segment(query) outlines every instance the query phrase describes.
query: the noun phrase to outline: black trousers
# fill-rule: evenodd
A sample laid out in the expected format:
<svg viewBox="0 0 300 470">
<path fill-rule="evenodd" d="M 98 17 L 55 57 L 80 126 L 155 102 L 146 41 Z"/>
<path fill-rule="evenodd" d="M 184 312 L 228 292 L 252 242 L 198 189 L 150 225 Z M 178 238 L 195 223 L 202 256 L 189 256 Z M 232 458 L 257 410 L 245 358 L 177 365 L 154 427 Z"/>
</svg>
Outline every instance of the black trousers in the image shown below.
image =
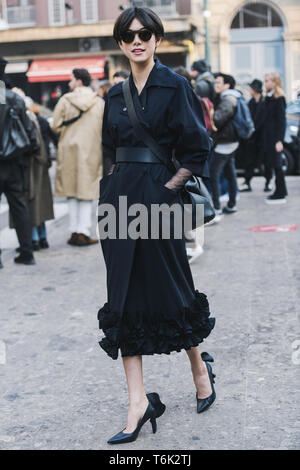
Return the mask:
<svg viewBox="0 0 300 470">
<path fill-rule="evenodd" d="M 272 152 L 268 153 L 265 153 L 265 175 L 267 174 L 269 177 L 265 176 L 268 183 L 271 179 L 273 174 L 273 169 L 275 172 L 275 190 L 274 194 L 279 197 L 284 197 L 288 194 L 286 185 L 285 178 L 282 166 L 282 160 L 281 153 L 277 152 Z"/>
<path fill-rule="evenodd" d="M 253 177 L 255 172 L 255 168 L 259 168 L 259 167 L 263 160 L 263 153 L 262 146 L 260 142 L 257 138 L 253 137 L 247 141 L 242 144 L 243 157 L 245 170 L 244 178 L 246 183 L 250 184 L 251 180 Z"/>
<path fill-rule="evenodd" d="M 237 186 L 237 181 L 235 165 L 235 152 L 228 154 L 220 154 L 214 151 L 212 153 L 210 164 L 210 178 L 212 194 L 212 197 L 215 209 L 219 210 L 221 206 L 219 201 L 220 195 L 220 184 L 219 182 L 221 173 L 223 170 L 225 178 L 228 180 L 228 188 L 229 196 L 228 207 L 234 207 L 236 202 Z"/>
<path fill-rule="evenodd" d="M 17 235 L 22 253 L 32 253 L 32 245 L 31 228 L 28 207 L 24 197 L 23 186 L 23 173 L 21 165 L 14 162 L 9 163 L 7 162 L 0 162 L 0 198 L 3 192 L 6 196 L 11 214 L 15 225 Z"/>
</svg>

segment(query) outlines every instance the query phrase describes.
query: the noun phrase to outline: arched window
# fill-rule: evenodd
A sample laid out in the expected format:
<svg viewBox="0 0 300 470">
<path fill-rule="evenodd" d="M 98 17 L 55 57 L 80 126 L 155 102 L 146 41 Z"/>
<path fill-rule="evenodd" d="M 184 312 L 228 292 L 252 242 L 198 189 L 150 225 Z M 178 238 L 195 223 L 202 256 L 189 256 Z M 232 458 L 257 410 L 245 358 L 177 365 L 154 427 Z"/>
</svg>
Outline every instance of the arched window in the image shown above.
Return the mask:
<svg viewBox="0 0 300 470">
<path fill-rule="evenodd" d="M 283 27 L 282 21 L 280 17 L 276 11 L 269 5 L 264 3 L 248 3 L 238 11 L 233 20 L 231 25 L 231 29 L 257 28 L 274 27 Z"/>
</svg>

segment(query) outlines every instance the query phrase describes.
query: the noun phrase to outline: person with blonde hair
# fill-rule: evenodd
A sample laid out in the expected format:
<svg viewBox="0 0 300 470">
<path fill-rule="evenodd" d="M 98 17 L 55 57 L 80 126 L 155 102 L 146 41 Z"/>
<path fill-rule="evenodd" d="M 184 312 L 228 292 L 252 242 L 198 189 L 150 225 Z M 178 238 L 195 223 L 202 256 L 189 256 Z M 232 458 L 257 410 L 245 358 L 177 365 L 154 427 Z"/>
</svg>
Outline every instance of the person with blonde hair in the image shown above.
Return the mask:
<svg viewBox="0 0 300 470">
<path fill-rule="evenodd" d="M 262 132 L 263 134 L 263 144 L 265 168 L 266 185 L 267 189 L 272 176 L 273 170 L 275 171 L 275 190 L 273 194 L 267 197 L 266 203 L 271 204 L 279 204 L 286 203 L 287 189 L 282 164 L 283 143 L 286 127 L 286 102 L 283 90 L 280 76 L 276 73 L 267 73 L 264 78 L 266 91 L 265 104 L 265 119 Z"/>
</svg>

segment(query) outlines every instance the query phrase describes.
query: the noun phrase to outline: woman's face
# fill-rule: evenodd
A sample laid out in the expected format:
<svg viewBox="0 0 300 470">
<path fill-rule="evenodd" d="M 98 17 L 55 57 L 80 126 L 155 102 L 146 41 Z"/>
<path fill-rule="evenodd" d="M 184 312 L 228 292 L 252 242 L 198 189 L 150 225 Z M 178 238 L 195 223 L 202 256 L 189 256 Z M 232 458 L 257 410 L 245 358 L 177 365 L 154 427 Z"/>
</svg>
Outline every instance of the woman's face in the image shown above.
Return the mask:
<svg viewBox="0 0 300 470">
<path fill-rule="evenodd" d="M 276 85 L 275 83 L 270 77 L 266 76 L 264 80 L 266 91 L 269 92 L 274 90 Z"/>
<path fill-rule="evenodd" d="M 142 41 L 137 33 L 135 35 L 134 40 L 129 44 L 122 41 L 119 43 L 120 47 L 130 62 L 138 63 L 142 63 L 147 62 L 154 57 L 156 47 L 161 43 L 161 39 L 157 40 L 154 33 L 149 41 Z M 146 27 L 142 24 L 139 20 L 135 18 L 132 22 L 129 28 L 132 31 L 138 31 Z"/>
</svg>

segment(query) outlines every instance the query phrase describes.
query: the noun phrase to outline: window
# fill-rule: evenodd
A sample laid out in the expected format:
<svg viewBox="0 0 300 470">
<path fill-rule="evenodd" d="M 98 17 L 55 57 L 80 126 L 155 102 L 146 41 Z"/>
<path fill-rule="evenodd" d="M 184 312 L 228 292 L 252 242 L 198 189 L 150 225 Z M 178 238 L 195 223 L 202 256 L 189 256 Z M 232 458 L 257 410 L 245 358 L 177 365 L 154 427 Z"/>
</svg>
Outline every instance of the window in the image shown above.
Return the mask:
<svg viewBox="0 0 300 470">
<path fill-rule="evenodd" d="M 157 11 L 157 13 L 164 15 L 165 14 L 171 14 L 176 13 L 176 0 L 132 0 L 132 2 L 131 2 L 133 6 L 142 7 L 148 7 Z"/>
<path fill-rule="evenodd" d="M 81 0 L 81 13 L 82 23 L 97 23 L 99 18 L 98 15 L 98 1 L 96 0 Z"/>
<path fill-rule="evenodd" d="M 9 24 L 10 27 L 28 27 L 36 25 L 35 6 L 35 0 L 0 0 L 0 17 Z"/>
<path fill-rule="evenodd" d="M 262 3 L 249 3 L 239 10 L 239 11 L 234 18 L 231 25 L 231 29 L 255 28 L 274 27 L 281 27 L 282 23 L 281 19 L 277 12 L 270 6 L 266 4 Z"/>
<path fill-rule="evenodd" d="M 251 63 L 251 50 L 249 46 L 240 46 L 238 47 L 237 47 L 235 52 L 236 56 L 235 58 L 236 60 L 236 67 L 239 69 L 249 69 L 249 67 Z"/>
<path fill-rule="evenodd" d="M 264 48 L 264 59 L 265 67 L 269 68 L 270 69 L 280 69 L 281 65 L 282 65 L 281 56 L 281 49 L 280 45 L 276 44 L 266 44 Z"/>
<path fill-rule="evenodd" d="M 65 1 L 63 0 L 48 0 L 49 20 L 49 25 L 52 26 L 60 26 L 65 25 Z"/>
</svg>

